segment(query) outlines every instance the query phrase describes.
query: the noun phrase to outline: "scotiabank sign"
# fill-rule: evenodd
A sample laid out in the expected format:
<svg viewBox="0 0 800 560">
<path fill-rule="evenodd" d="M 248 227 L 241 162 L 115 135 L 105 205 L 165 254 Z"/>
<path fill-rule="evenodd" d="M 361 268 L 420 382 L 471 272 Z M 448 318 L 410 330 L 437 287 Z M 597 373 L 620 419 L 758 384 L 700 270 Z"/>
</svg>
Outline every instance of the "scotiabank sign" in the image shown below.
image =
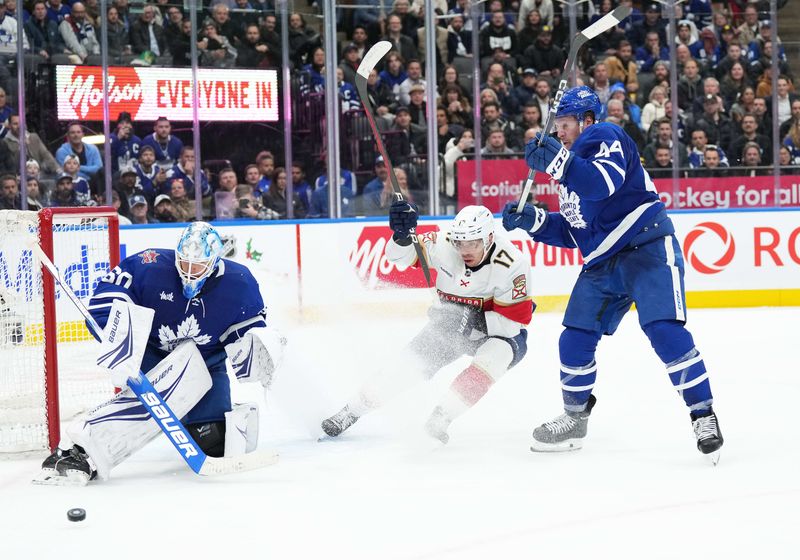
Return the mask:
<svg viewBox="0 0 800 560">
<path fill-rule="evenodd" d="M 776 202 L 773 176 L 709 178 L 680 178 L 678 184 L 678 192 L 674 193 L 671 179 L 658 179 L 654 180 L 661 199 L 669 209 L 761 208 L 777 206 L 788 207 L 800 207 L 800 176 L 790 175 L 780 177 L 780 190 Z M 518 199 L 530 168 L 523 159 L 483 160 L 480 189 L 475 180 L 475 160 L 456 161 L 457 192 L 459 209 L 471 204 L 477 204 L 480 196 L 480 203 L 495 213 L 500 212 L 507 201 Z M 558 184 L 545 174 L 536 173 L 534 181 L 536 197 L 553 211 L 558 208 Z"/>
<path fill-rule="evenodd" d="M 129 112 L 134 120 L 153 121 L 162 115 L 173 121 L 191 121 L 193 117 L 192 68 L 108 67 L 109 116 L 113 122 L 122 111 Z M 278 121 L 278 102 L 277 70 L 209 69 L 197 69 L 198 82 L 197 95 L 199 120 L 204 121 Z M 103 117 L 102 68 L 94 66 L 56 66 L 56 91 L 59 120 L 101 121 Z"/>
</svg>

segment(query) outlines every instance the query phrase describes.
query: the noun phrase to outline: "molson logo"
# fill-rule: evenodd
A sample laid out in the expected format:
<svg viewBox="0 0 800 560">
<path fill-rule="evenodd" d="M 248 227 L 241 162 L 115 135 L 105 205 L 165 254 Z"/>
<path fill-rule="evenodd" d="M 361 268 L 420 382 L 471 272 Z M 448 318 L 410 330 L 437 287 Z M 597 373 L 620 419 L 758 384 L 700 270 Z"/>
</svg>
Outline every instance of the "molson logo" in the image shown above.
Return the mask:
<svg viewBox="0 0 800 560">
<path fill-rule="evenodd" d="M 720 224 L 713 222 L 704 222 L 697 225 L 686 237 L 684 241 L 684 246 L 687 260 L 696 271 L 705 274 L 715 274 L 721 272 L 732 260 L 735 254 L 735 242 L 730 232 Z M 722 244 L 721 254 L 713 261 L 713 255 L 706 255 L 707 251 L 702 251 L 704 256 L 702 260 L 698 255 L 699 250 L 694 247 L 695 242 L 705 234 L 709 234 L 718 238 Z"/>
<path fill-rule="evenodd" d="M 58 102 L 65 113 L 74 112 L 74 116 L 65 114 L 65 118 L 75 118 L 84 120 L 103 120 L 102 67 L 66 66 L 58 66 L 58 73 L 65 72 L 64 79 L 58 82 L 63 85 L 63 90 L 58 92 Z M 108 78 L 109 116 L 114 120 L 121 111 L 128 111 L 135 120 L 143 101 L 142 85 L 135 68 L 110 67 Z"/>
<path fill-rule="evenodd" d="M 369 288 L 390 288 L 399 286 L 416 288 L 421 287 L 427 287 L 424 275 L 420 267 L 411 267 L 402 271 L 398 270 L 385 256 L 385 248 L 391 237 L 393 230 L 384 226 L 366 226 L 362 230 L 358 238 L 355 249 L 350 253 L 350 264 L 356 267 L 359 278 L 366 283 Z M 416 231 L 421 236 L 426 233 L 437 231 L 437 226 L 419 226 Z M 432 281 L 435 282 L 437 271 L 431 270 Z"/>
</svg>

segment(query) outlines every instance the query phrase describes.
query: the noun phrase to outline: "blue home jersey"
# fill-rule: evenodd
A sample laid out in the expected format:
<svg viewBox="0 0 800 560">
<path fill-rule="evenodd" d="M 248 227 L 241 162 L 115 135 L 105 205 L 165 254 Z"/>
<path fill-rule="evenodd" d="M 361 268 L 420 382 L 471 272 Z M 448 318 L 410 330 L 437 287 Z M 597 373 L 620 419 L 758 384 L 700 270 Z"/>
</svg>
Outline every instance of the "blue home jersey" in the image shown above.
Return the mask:
<svg viewBox="0 0 800 560">
<path fill-rule="evenodd" d="M 250 328 L 266 326 L 265 319 L 266 310 L 256 281 L 248 269 L 241 264 L 222 259 L 216 273 L 207 279 L 201 291 L 195 298 L 188 300 L 183 296 L 181 280 L 176 269 L 174 250 L 160 249 L 147 249 L 124 260 L 100 281 L 89 304 L 89 311 L 102 327 L 106 324 L 112 300 L 119 299 L 156 310 L 146 350 L 163 356 L 185 339 L 193 339 L 207 363 L 224 361 L 224 346 L 240 337 Z"/>
<path fill-rule="evenodd" d="M 610 123 L 598 123 L 587 127 L 572 146 L 573 158 L 559 187 L 559 212 L 550 212 L 545 228 L 533 237 L 538 241 L 551 245 L 579 248 L 587 267 L 606 260 L 625 247 L 649 225 L 658 222 L 662 229 L 644 235 L 651 238 L 669 234 L 674 231 L 654 185 L 647 172 L 643 169 L 635 142 L 619 127 Z"/>
</svg>

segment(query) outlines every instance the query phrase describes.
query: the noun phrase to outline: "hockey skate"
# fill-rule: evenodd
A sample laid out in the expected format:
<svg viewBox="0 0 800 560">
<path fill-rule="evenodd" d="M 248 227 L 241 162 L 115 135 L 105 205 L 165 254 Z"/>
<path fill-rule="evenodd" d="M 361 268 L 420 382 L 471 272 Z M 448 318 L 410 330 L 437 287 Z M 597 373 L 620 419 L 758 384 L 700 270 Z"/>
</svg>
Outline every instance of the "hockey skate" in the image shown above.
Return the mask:
<svg viewBox="0 0 800 560">
<path fill-rule="evenodd" d="M 66 486 L 84 486 L 97 477 L 97 473 L 89 457 L 80 446 L 75 445 L 66 450 L 58 448 L 43 462 L 41 473 L 32 481 L 34 484 Z"/>
<path fill-rule="evenodd" d="M 577 450 L 582 448 L 583 438 L 587 435 L 588 419 L 592 409 L 596 402 L 594 395 L 590 395 L 585 411 L 579 412 L 566 412 L 553 420 L 538 427 L 533 431 L 533 443 L 530 451 L 541 452 L 556 452 Z"/>
<path fill-rule="evenodd" d="M 447 444 L 449 440 L 447 429 L 452 421 L 449 417 L 446 416 L 442 407 L 437 406 L 433 411 L 425 425 L 425 429 L 430 436 L 440 441 L 444 444 Z"/>
<path fill-rule="evenodd" d="M 326 435 L 330 437 L 336 437 L 355 423 L 360 418 L 351 412 L 350 411 L 349 406 L 346 406 L 335 414 L 321 423 L 321 426 Z"/>
<path fill-rule="evenodd" d="M 720 450 L 724 441 L 718 423 L 717 417 L 711 408 L 709 410 L 699 413 L 691 413 L 692 423 L 697 443 L 697 447 L 703 454 L 707 455 L 713 465 L 717 465 L 720 455 Z"/>
</svg>

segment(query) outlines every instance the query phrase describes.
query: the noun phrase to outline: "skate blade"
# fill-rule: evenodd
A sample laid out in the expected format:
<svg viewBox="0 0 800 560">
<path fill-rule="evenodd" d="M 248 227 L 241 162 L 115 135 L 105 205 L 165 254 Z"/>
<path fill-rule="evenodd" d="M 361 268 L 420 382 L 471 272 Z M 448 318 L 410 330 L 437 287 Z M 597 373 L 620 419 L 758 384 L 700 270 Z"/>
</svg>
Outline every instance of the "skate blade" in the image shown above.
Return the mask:
<svg viewBox="0 0 800 560">
<path fill-rule="evenodd" d="M 546 453 L 563 452 L 576 451 L 582 448 L 583 439 L 572 439 L 557 443 L 546 443 L 535 440 L 529 449 L 533 452 L 539 452 Z"/>
<path fill-rule="evenodd" d="M 90 479 L 88 474 L 78 471 L 67 471 L 67 475 L 61 475 L 54 469 L 43 469 L 31 482 L 36 485 L 63 486 L 81 487 L 88 485 Z"/>
<path fill-rule="evenodd" d="M 709 461 L 712 466 L 716 466 L 719 462 L 720 458 L 720 450 L 718 450 L 713 452 L 706 455 L 707 460 Z"/>
</svg>

